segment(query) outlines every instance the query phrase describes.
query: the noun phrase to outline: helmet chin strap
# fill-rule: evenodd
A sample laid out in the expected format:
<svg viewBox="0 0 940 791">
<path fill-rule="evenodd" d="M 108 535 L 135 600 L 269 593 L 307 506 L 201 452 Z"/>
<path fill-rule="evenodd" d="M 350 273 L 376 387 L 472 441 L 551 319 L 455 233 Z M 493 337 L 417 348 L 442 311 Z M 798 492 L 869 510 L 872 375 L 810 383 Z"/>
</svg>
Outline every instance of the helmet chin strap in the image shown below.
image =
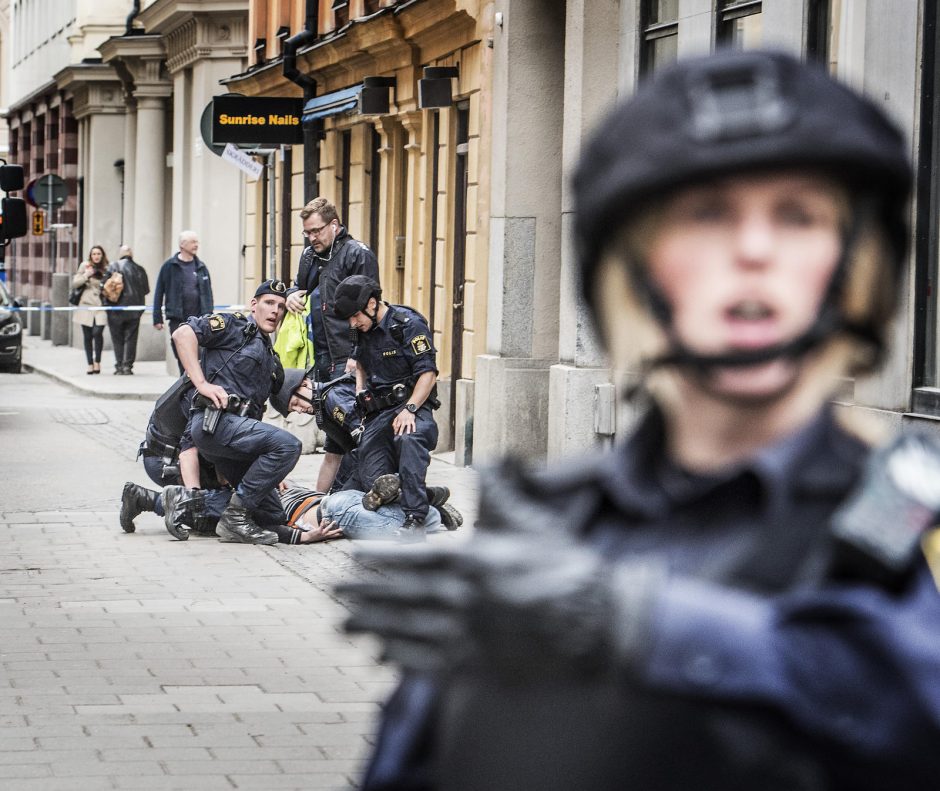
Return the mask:
<svg viewBox="0 0 940 791">
<path fill-rule="evenodd" d="M 629 267 L 634 284 L 645 297 L 654 317 L 664 330 L 669 340 L 670 351 L 649 361 L 646 367 L 648 372 L 666 365 L 693 369 L 705 374 L 716 368 L 731 368 L 751 366 L 782 359 L 794 360 L 802 357 L 839 333 L 847 333 L 873 346 L 880 353 L 882 344 L 877 331 L 871 322 L 852 322 L 843 316 L 839 305 L 845 284 L 850 257 L 855 250 L 862 228 L 875 217 L 871 201 L 863 198 L 856 201 L 853 207 L 851 222 L 843 235 L 840 255 L 813 323 L 803 332 L 789 340 L 759 349 L 736 350 L 714 354 L 704 354 L 692 350 L 678 338 L 673 325 L 671 307 L 663 295 L 650 279 L 648 265 L 633 262 Z"/>
</svg>

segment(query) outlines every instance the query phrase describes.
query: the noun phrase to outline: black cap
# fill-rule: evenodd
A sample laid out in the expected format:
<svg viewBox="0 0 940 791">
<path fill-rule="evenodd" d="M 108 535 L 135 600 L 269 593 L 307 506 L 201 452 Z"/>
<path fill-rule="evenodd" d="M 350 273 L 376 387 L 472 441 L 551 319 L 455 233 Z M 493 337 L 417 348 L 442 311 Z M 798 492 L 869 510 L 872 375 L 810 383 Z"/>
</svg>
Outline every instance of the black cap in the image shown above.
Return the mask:
<svg viewBox="0 0 940 791">
<path fill-rule="evenodd" d="M 821 66 L 805 64 L 785 53 L 760 51 L 723 51 L 711 56 L 680 61 L 654 74 L 630 99 L 618 105 L 599 126 L 584 149 L 574 176 L 575 233 L 584 293 L 589 305 L 594 303 L 592 283 L 599 256 L 623 223 L 653 198 L 684 185 L 742 172 L 801 167 L 824 171 L 848 186 L 853 196 L 862 193 L 874 198 L 899 272 L 908 241 L 906 202 L 913 178 L 903 135 L 878 106 L 833 79 Z"/>
<path fill-rule="evenodd" d="M 289 413 L 289 402 L 294 392 L 302 383 L 307 376 L 307 371 L 303 369 L 287 368 L 284 371 L 284 379 L 280 388 L 276 393 L 272 393 L 270 397 L 270 403 L 280 414 L 286 417 Z"/>
<path fill-rule="evenodd" d="M 351 275 L 339 283 L 334 293 L 334 313 L 338 318 L 346 319 L 363 310 L 368 304 L 369 299 L 373 297 L 377 300 L 381 300 L 381 288 L 376 280 L 364 275 Z"/>
<path fill-rule="evenodd" d="M 283 281 L 276 279 L 269 279 L 260 284 L 254 295 L 255 299 L 267 294 L 271 294 L 286 298 L 287 286 Z"/>
</svg>

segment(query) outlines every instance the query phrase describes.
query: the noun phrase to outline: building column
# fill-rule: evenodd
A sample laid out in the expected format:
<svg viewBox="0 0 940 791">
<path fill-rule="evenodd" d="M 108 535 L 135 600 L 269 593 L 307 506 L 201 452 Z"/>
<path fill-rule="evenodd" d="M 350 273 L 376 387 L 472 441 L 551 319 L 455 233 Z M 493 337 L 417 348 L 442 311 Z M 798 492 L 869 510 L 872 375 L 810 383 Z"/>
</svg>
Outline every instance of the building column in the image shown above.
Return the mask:
<svg viewBox="0 0 940 791">
<path fill-rule="evenodd" d="M 544 456 L 548 442 L 549 367 L 558 360 L 560 250 L 561 243 L 562 133 L 559 121 L 564 111 L 564 75 L 558 55 L 565 46 L 565 3 L 558 0 L 498 0 L 495 11 L 502 14 L 502 27 L 495 30 L 493 62 L 493 123 L 490 240 L 487 310 L 487 354 L 477 358 L 474 404 L 474 461 L 484 461 L 509 452 L 525 456 Z"/>
<path fill-rule="evenodd" d="M 122 243 L 134 238 L 134 187 L 136 180 L 137 111 L 136 102 L 130 100 L 127 105 L 124 133 L 124 163 L 123 186 L 124 195 L 123 212 L 123 236 Z"/>
<path fill-rule="evenodd" d="M 573 239 L 574 198 L 569 181 L 565 179 L 563 189 L 561 264 L 558 341 L 560 362 L 552 367 L 550 377 L 548 456 L 555 457 L 586 448 L 596 442 L 595 422 L 598 410 L 609 409 L 612 390 L 608 385 L 612 376 L 598 342 L 582 295 Z M 619 61 L 620 29 L 610 22 L 619 18 L 619 0 L 568 0 L 565 45 L 563 161 L 565 174 L 570 174 L 577 163 L 585 140 L 597 122 L 616 100 L 618 91 L 617 78 L 611 66 Z"/>
<path fill-rule="evenodd" d="M 147 263 L 149 271 L 163 261 L 167 253 L 165 237 L 165 204 L 164 189 L 166 174 L 165 126 L 166 120 L 165 95 L 152 95 L 149 91 L 140 90 L 134 93 L 137 100 L 137 131 L 135 161 L 133 229 L 134 227 L 133 246 L 136 258 Z"/>
</svg>

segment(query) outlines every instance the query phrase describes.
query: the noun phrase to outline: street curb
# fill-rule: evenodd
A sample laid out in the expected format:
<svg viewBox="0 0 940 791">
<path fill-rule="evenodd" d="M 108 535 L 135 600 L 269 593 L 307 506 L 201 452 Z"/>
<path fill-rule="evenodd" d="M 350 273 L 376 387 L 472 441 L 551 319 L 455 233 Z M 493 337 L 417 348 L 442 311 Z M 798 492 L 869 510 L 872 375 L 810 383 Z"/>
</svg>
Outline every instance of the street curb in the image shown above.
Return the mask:
<svg viewBox="0 0 940 791">
<path fill-rule="evenodd" d="M 56 373 L 45 368 L 28 363 L 24 360 L 22 364 L 23 371 L 35 373 L 55 381 L 67 387 L 78 394 L 111 400 L 132 400 L 155 401 L 162 395 L 163 391 L 150 393 L 137 392 L 131 393 L 123 393 L 105 392 L 81 385 L 69 378 Z"/>
</svg>

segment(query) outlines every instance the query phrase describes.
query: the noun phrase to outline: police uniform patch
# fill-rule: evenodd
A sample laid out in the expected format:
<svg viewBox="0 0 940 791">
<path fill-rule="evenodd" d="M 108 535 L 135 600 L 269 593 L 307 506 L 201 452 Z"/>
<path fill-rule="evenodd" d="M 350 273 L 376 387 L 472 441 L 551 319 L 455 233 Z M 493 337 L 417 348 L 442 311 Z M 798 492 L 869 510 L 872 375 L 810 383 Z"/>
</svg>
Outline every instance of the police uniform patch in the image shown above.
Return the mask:
<svg viewBox="0 0 940 791">
<path fill-rule="evenodd" d="M 221 331 L 225 329 L 225 319 L 219 314 L 211 314 L 208 319 L 209 328 L 213 332 Z"/>
<path fill-rule="evenodd" d="M 337 405 L 332 411 L 332 415 L 335 421 L 341 425 L 343 425 L 345 420 L 345 412 Z"/>
<path fill-rule="evenodd" d="M 426 336 L 422 334 L 417 336 L 411 340 L 411 345 L 415 354 L 418 355 L 431 351 L 431 346 Z"/>
</svg>

